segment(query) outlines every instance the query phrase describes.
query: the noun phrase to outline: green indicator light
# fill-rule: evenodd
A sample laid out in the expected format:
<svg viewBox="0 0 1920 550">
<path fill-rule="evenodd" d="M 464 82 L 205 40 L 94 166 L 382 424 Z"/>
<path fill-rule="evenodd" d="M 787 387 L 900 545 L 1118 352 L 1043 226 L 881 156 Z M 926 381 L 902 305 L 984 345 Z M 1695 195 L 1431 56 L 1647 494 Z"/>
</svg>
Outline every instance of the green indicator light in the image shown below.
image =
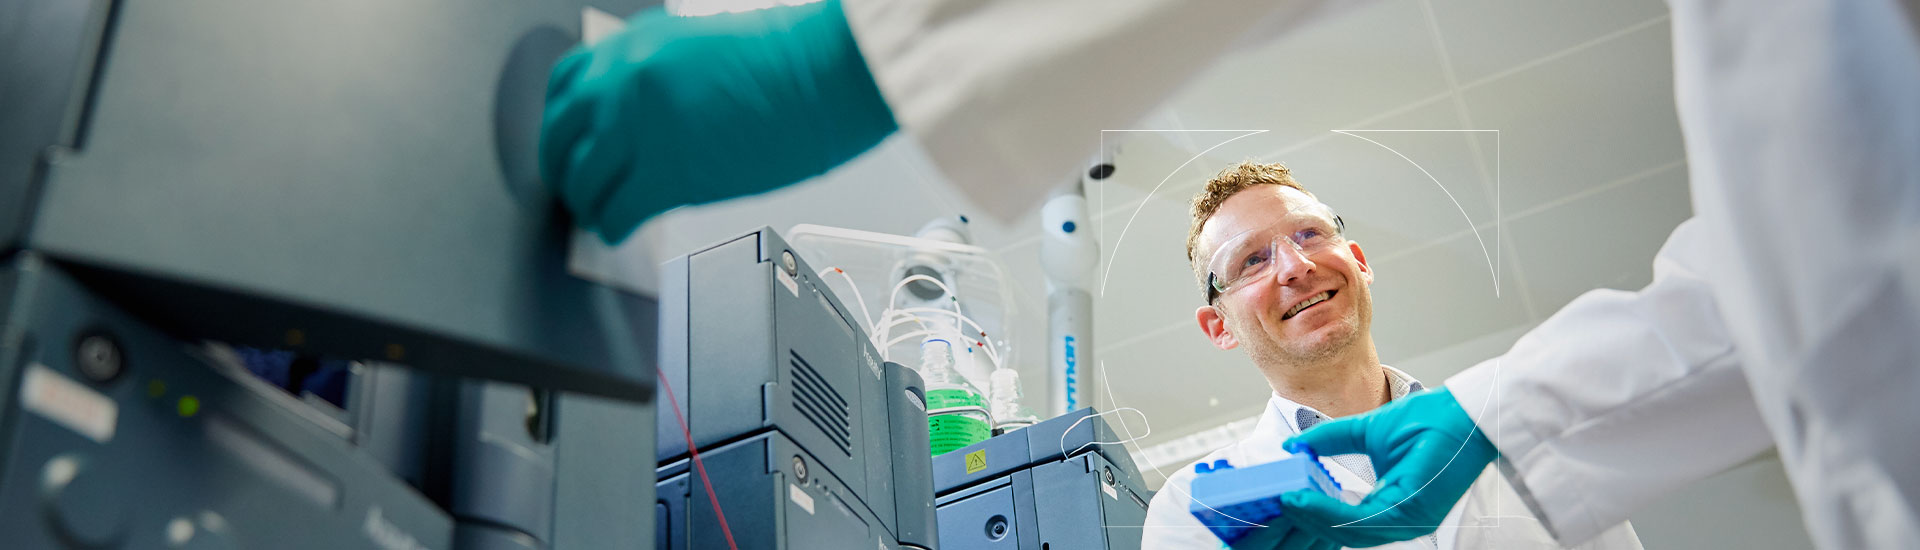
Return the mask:
<svg viewBox="0 0 1920 550">
<path fill-rule="evenodd" d="M 196 396 L 188 395 L 182 397 L 177 404 L 177 412 L 182 417 L 191 417 L 197 414 L 200 407 L 200 403 Z"/>
<path fill-rule="evenodd" d="M 151 380 L 147 386 L 147 393 L 150 398 L 158 398 L 165 394 L 166 388 L 165 383 L 159 380 Z"/>
</svg>

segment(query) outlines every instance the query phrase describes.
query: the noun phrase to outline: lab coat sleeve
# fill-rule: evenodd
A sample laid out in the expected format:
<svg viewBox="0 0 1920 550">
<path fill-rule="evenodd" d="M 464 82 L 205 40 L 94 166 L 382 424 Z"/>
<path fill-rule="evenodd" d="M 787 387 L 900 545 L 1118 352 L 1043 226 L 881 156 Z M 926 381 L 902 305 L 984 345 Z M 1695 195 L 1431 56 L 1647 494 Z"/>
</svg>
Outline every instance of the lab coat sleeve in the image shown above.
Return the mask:
<svg viewBox="0 0 1920 550">
<path fill-rule="evenodd" d="M 1569 546 L 1558 544 L 1544 527 L 1540 519 L 1529 514 L 1526 503 L 1521 500 L 1501 469 L 1490 466 L 1481 475 L 1439 528 L 1440 550 L 1485 550 L 1566 548 L 1570 550 L 1644 550 L 1636 533 L 1628 521 L 1616 524 L 1597 536 L 1577 545 Z"/>
<path fill-rule="evenodd" d="M 877 84 L 903 130 L 918 140 L 941 171 L 990 214 L 1009 220 L 1039 203 L 1051 189 L 1074 180 L 1078 165 L 1100 149 L 1104 130 L 1127 129 L 1219 57 L 1247 43 L 1266 39 L 1332 11 L 1323 0 L 1222 0 L 1197 3 L 1174 0 L 1035 1 L 933 0 L 843 0 L 842 7 Z"/>
<path fill-rule="evenodd" d="M 1189 467 L 1176 471 L 1155 494 L 1149 504 L 1147 515 L 1142 527 L 1142 550 L 1217 550 L 1225 545 L 1188 511 L 1190 501 L 1189 488 L 1194 476 Z"/>
<path fill-rule="evenodd" d="M 1599 289 L 1581 296 L 1517 342 L 1508 353 L 1459 373 L 1445 384 L 1502 453 L 1498 463 L 1521 498 L 1562 545 L 1578 545 L 1627 519 L 1629 513 L 1662 493 L 1732 467 L 1772 445 L 1710 287 L 1695 265 L 1710 252 L 1711 241 L 1697 219 L 1679 226 L 1655 259 L 1653 283 L 1636 292 Z"/>
</svg>

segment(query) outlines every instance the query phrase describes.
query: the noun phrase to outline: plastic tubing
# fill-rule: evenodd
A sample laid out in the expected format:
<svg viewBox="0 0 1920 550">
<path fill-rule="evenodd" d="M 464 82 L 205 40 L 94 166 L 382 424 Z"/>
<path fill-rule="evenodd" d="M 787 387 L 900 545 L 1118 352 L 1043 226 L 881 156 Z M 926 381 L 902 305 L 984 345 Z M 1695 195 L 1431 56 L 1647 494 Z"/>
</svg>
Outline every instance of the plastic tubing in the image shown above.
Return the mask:
<svg viewBox="0 0 1920 550">
<path fill-rule="evenodd" d="M 823 277 L 830 271 L 838 274 L 843 278 L 850 288 L 864 319 L 865 319 L 869 330 L 875 330 L 875 323 L 861 293 L 853 279 L 842 269 L 836 266 L 821 269 L 817 274 Z"/>
<path fill-rule="evenodd" d="M 973 320 L 957 312 L 934 308 L 918 307 L 914 308 L 890 309 L 883 317 L 883 321 L 886 325 L 887 332 L 882 337 L 890 335 L 892 327 L 899 325 L 910 319 L 918 322 L 918 314 L 937 314 L 950 316 L 962 323 L 961 329 L 969 328 L 983 335 L 978 339 L 966 338 L 970 341 L 979 341 L 985 344 L 988 338 L 984 335 L 985 331 Z M 968 348 L 980 348 L 985 355 L 993 362 L 996 369 L 1004 366 L 998 353 L 990 345 L 974 346 L 969 343 Z M 887 346 L 897 344 L 905 340 L 889 340 Z"/>
</svg>

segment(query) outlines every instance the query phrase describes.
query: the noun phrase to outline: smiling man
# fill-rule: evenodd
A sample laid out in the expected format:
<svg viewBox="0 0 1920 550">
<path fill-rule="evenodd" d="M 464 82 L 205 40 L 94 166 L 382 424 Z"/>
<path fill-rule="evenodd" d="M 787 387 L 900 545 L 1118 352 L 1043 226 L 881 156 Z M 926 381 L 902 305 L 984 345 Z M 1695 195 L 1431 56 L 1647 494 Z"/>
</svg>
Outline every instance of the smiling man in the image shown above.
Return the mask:
<svg viewBox="0 0 1920 550">
<path fill-rule="evenodd" d="M 1192 223 L 1187 244 L 1188 259 L 1207 301 L 1195 311 L 1197 322 L 1211 343 L 1223 350 L 1243 349 L 1274 392 L 1255 428 L 1245 440 L 1209 454 L 1200 463 L 1224 459 L 1237 467 L 1265 463 L 1289 456 L 1280 446 L 1286 439 L 1321 421 L 1365 412 L 1424 388 L 1420 381 L 1380 362 L 1371 334 L 1373 272 L 1359 243 L 1346 239 L 1344 221 L 1298 183 L 1283 165 L 1245 162 L 1221 171 L 1192 202 Z M 1496 468 L 1487 468 L 1434 534 L 1380 548 L 1398 549 L 1558 548 Z M 1222 543 L 1188 511 L 1191 500 L 1187 489 L 1195 474 L 1191 466 L 1174 473 L 1152 500 L 1143 534 L 1143 549 L 1218 549 Z M 1368 457 L 1355 454 L 1321 459 L 1351 500 L 1371 491 L 1375 475 Z M 1630 524 L 1622 523 L 1578 548 L 1599 549 L 1641 549 Z M 1287 547 L 1282 529 L 1261 529 L 1235 548 Z"/>
</svg>

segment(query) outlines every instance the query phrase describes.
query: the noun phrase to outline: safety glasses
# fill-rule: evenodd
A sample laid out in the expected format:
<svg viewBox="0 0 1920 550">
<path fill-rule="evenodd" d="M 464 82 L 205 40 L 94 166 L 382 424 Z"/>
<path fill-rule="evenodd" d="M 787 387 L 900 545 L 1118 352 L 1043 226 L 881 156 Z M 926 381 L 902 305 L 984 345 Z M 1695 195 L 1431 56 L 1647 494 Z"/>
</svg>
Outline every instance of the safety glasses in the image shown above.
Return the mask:
<svg viewBox="0 0 1920 550">
<path fill-rule="evenodd" d="M 1344 242 L 1344 221 L 1325 205 L 1318 202 L 1297 207 L 1289 211 L 1277 222 L 1267 227 L 1240 233 L 1218 247 L 1208 263 L 1206 298 L 1210 305 L 1220 296 L 1229 293 L 1263 277 L 1271 277 L 1280 263 L 1301 260 Z"/>
</svg>

